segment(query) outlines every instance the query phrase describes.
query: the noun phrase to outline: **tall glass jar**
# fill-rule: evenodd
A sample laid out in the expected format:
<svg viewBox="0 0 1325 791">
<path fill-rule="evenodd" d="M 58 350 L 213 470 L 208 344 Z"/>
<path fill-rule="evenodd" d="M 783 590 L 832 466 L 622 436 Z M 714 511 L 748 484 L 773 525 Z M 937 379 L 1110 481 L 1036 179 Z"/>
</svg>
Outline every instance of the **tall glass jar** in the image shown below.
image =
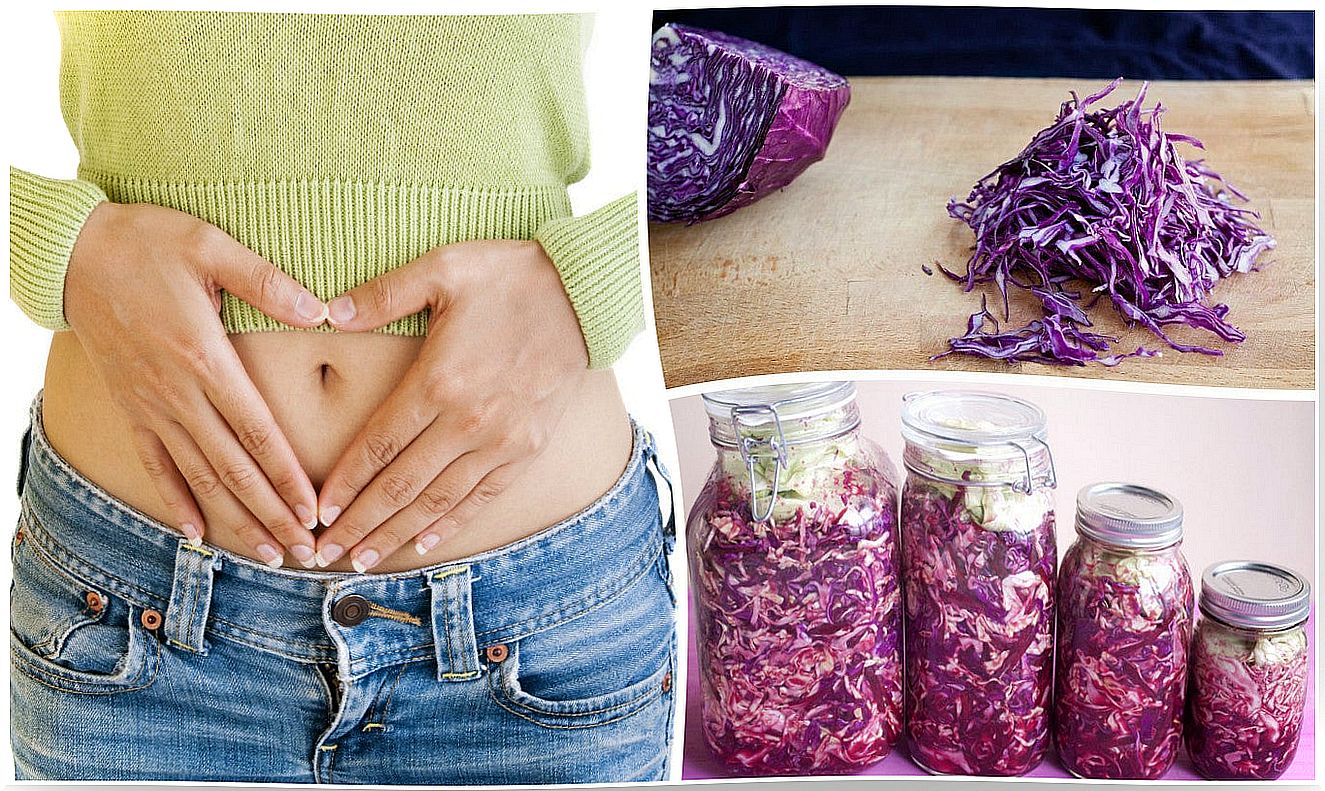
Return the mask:
<svg viewBox="0 0 1325 791">
<path fill-rule="evenodd" d="M 904 463 L 908 472 L 902 495 L 902 522 L 907 684 L 907 740 L 912 759 L 932 773 L 1008 776 L 1025 774 L 1042 760 L 1048 745 L 1053 646 L 1056 551 L 1052 489 L 1056 485 L 1043 411 L 1026 401 L 993 393 L 941 391 L 909 396 L 903 406 Z"/>
<path fill-rule="evenodd" d="M 1186 730 L 1186 745 L 1197 771 L 1211 780 L 1271 780 L 1279 778 L 1293 761 L 1300 736 L 1308 683 L 1309 663 L 1305 623 L 1310 613 L 1310 588 L 1305 579 L 1290 570 L 1267 563 L 1234 560 L 1213 565 L 1204 571 L 1199 601 L 1200 617 L 1193 642 Z"/>
<path fill-rule="evenodd" d="M 1171 767 L 1182 740 L 1182 721 L 1193 613 L 1193 585 L 1181 548 L 1183 513 L 1178 500 L 1151 488 L 1125 483 L 1098 483 L 1082 488 L 1077 497 L 1076 526 L 1078 539 L 1066 553 L 1059 570 L 1057 594 L 1058 619 L 1054 735 L 1059 759 L 1067 770 L 1080 777 L 1110 779 L 1158 779 Z"/>
<path fill-rule="evenodd" d="M 688 518 L 688 535 L 705 738 L 715 755 L 735 773 L 755 775 L 849 773 L 884 758 L 900 736 L 902 697 L 900 595 L 896 563 L 896 476 L 883 451 L 861 436 L 853 384 L 822 383 L 717 392 L 704 397 L 718 459 Z"/>
</svg>

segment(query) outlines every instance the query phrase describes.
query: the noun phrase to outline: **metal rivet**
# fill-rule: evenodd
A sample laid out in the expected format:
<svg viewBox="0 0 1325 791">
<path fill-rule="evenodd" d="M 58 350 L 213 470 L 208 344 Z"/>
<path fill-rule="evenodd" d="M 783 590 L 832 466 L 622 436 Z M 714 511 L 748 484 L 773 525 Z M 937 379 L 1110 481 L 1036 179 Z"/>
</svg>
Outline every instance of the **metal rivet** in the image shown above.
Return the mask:
<svg viewBox="0 0 1325 791">
<path fill-rule="evenodd" d="M 160 627 L 163 620 L 160 612 L 153 609 L 147 609 L 142 612 L 140 619 L 143 626 L 149 630 L 154 630 Z"/>
<path fill-rule="evenodd" d="M 333 620 L 344 626 L 354 626 L 360 623 L 368 617 L 370 610 L 370 602 L 363 596 L 356 594 L 350 594 L 338 600 L 334 605 L 331 613 Z"/>
<path fill-rule="evenodd" d="M 485 655 L 488 661 L 495 663 L 501 663 L 508 657 L 509 653 L 507 646 L 503 644 L 499 644 L 490 646 L 485 649 Z"/>
<path fill-rule="evenodd" d="M 23 541 L 25 536 L 23 530 L 20 529 L 16 532 L 14 541 L 15 545 L 20 545 Z"/>
<path fill-rule="evenodd" d="M 91 612 L 95 613 L 99 613 L 104 609 L 105 601 L 99 592 L 88 590 L 85 596 L 86 605 Z"/>
<path fill-rule="evenodd" d="M 663 678 L 661 687 L 663 692 L 666 693 L 670 691 L 672 687 L 672 673 L 669 671 Z"/>
</svg>

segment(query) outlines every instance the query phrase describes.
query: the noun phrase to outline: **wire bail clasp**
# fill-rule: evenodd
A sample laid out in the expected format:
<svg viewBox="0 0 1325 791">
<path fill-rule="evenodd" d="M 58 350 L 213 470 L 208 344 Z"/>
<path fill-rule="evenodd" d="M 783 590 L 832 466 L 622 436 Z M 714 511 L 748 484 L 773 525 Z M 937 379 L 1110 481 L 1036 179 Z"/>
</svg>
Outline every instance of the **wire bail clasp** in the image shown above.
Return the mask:
<svg viewBox="0 0 1325 791">
<path fill-rule="evenodd" d="M 1013 490 L 1023 494 L 1029 494 L 1036 488 L 1031 455 L 1032 448 L 1026 446 L 1029 444 L 1039 445 L 1045 453 L 1047 468 L 1044 474 L 1043 485 L 1051 489 L 1057 486 L 1055 466 L 1050 448 L 1046 441 L 1033 435 L 1026 443 L 1014 441 L 1008 443 L 1021 451 L 1025 462 L 1025 476 L 1024 480 L 1012 484 Z"/>
<path fill-rule="evenodd" d="M 746 464 L 750 487 L 749 501 L 751 516 L 757 522 L 763 522 L 771 517 L 776 504 L 782 471 L 788 467 L 785 435 L 776 408 L 772 405 L 735 406 L 731 410 L 731 421 L 734 433 L 737 438 L 741 455 Z M 774 459 L 773 476 L 766 509 L 761 512 L 757 505 L 757 478 L 755 468 L 757 459 L 762 458 Z M 762 439 L 748 429 L 771 420 L 776 433 Z"/>
</svg>

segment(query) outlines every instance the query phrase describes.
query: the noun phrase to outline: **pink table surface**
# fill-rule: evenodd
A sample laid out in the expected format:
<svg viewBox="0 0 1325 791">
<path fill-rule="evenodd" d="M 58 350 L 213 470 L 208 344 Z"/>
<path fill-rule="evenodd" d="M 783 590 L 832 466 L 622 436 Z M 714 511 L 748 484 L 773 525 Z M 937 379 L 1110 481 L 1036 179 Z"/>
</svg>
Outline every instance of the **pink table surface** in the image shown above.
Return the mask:
<svg viewBox="0 0 1325 791">
<path fill-rule="evenodd" d="M 682 780 L 697 780 L 733 777 L 712 755 L 704 740 L 701 723 L 699 673 L 694 632 L 691 628 L 687 641 L 687 671 L 684 749 Z M 1280 780 L 1314 780 L 1315 757 L 1314 753 L 1315 651 L 1316 632 L 1313 614 L 1307 625 L 1309 652 L 1309 671 L 1306 704 L 1299 746 L 1293 762 Z M 861 777 L 885 776 L 900 777 L 928 776 L 925 772 L 909 760 L 904 743 L 900 745 L 881 761 L 857 773 Z M 1202 779 L 1195 771 L 1186 753 L 1183 749 L 1173 766 L 1163 779 L 1167 781 L 1186 781 Z M 1026 777 L 1070 779 L 1070 774 L 1058 764 L 1056 756 L 1051 752 L 1047 759 Z M 693 604 L 690 608 L 693 623 Z"/>
</svg>

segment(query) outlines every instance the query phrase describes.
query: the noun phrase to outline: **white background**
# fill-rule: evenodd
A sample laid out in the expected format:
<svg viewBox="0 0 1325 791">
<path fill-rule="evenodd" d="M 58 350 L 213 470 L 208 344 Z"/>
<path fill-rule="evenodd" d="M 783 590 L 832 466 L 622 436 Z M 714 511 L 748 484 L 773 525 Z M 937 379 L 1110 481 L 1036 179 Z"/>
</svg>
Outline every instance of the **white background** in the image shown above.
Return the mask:
<svg viewBox="0 0 1325 791">
<path fill-rule="evenodd" d="M 237 10 L 403 13 L 498 13 L 595 10 L 599 12 L 586 70 L 594 166 L 586 180 L 571 189 L 576 212 L 585 212 L 629 190 L 642 188 L 647 61 L 643 55 L 651 28 L 648 4 L 639 0 L 565 2 L 561 0 L 388 0 L 384 2 L 321 2 L 231 0 L 219 3 L 141 1 L 63 3 L 59 6 L 96 7 L 198 8 Z M 3 3 L 4 24 L 0 28 L 0 58 L 4 58 L 5 123 L 1 129 L 8 163 L 47 175 L 71 176 L 77 159 L 60 116 L 56 92 L 58 41 L 49 1 Z M 50 334 L 32 325 L 5 299 L 0 306 L 0 337 L 5 341 L 5 381 L 0 384 L 0 521 L 17 512 L 12 485 L 18 441 L 30 399 L 39 387 Z M 665 460 L 676 470 L 674 448 L 652 328 L 652 304 L 647 276 L 644 281 L 648 328 L 615 367 L 629 408 L 656 433 Z M 1239 394 L 1207 389 L 1102 385 L 1087 381 L 1054 379 L 1051 384 L 1061 392 L 1051 397 L 1073 413 L 1073 393 L 1119 390 L 1227 397 Z M 953 787 L 971 791 L 1026 781 L 934 780 L 887 783 L 887 789 Z M 740 788 L 826 788 L 880 789 L 878 782 L 837 780 L 808 786 L 802 783 L 739 783 Z M 1030 385 L 1034 379 L 1012 375 L 956 376 L 942 382 L 953 387 L 975 381 L 993 387 Z M 1279 487 L 1275 480 L 1253 490 L 1241 475 L 1231 474 L 1210 483 L 1225 490 L 1243 489 L 1249 497 L 1272 498 Z M 712 461 L 705 436 L 688 429 L 684 436 L 702 457 L 698 473 L 687 471 L 686 495 L 697 493 L 694 481 Z M 1232 519 L 1244 528 L 1241 538 L 1272 546 L 1276 539 L 1264 520 Z M 774 5 L 766 0 L 676 0 L 658 3 L 672 8 L 725 5 Z M 1081 435 L 1112 441 L 1115 425 L 1102 414 L 1098 423 L 1084 426 Z M 870 432 L 887 442 L 895 423 L 895 413 L 879 411 Z M 1201 436 L 1187 439 L 1217 446 L 1226 425 L 1206 425 Z M 1153 8 L 1155 4 L 1136 0 L 1106 3 L 1082 0 L 1076 6 Z M 1056 443 L 1069 431 L 1055 409 L 1050 430 Z M 0 777 L 12 777 L 9 750 L 0 745 Z M 1227 6 L 1224 2 L 1172 3 L 1163 7 L 1209 8 Z M 1317 549 L 1311 548 L 1296 565 L 1305 571 L 1314 565 Z M 1070 497 L 1062 505 L 1064 542 L 1069 535 Z M 1274 8 L 1313 8 L 1314 3 L 1282 2 Z M 8 587 L 8 564 L 0 562 L 0 586 Z M 1039 781 L 1036 786 L 1069 788 L 1071 784 Z M 827 5 L 821 0 L 794 0 L 796 5 Z M 6 694 L 0 731 L 6 730 L 8 702 Z M 0 623 L 7 623 L 7 607 L 0 607 Z M 875 378 L 916 379 L 915 375 L 883 376 Z M 0 682 L 7 680 L 8 664 L 4 662 Z M 1189 516 L 1189 531 L 1198 529 L 1195 518 Z M 680 394 L 690 394 L 706 388 L 695 387 Z M 1314 413 L 1315 393 L 1309 393 Z M 673 762 L 679 771 L 679 754 Z"/>
<path fill-rule="evenodd" d="M 249 2 L 201 3 L 195 2 L 77 3 L 80 8 L 94 7 L 396 13 L 489 13 L 543 11 L 598 11 L 586 58 L 585 82 L 590 121 L 592 168 L 584 180 L 570 188 L 575 213 L 582 214 L 636 189 L 642 193 L 649 25 L 651 16 L 644 6 L 624 7 L 610 3 L 522 2 L 491 0 L 484 2 L 327 2 Z M 78 157 L 64 124 L 58 100 L 59 35 L 51 12 L 71 5 L 42 2 L 5 4 L 4 45 L 7 122 L 4 126 L 6 163 L 47 177 L 74 177 Z M 13 485 L 18 465 L 18 441 L 26 425 L 28 406 L 41 385 L 51 334 L 31 323 L 10 300 L 0 300 L 0 338 L 5 339 L 4 381 L 0 383 L 0 524 L 11 524 L 19 510 Z M 647 327 L 614 367 L 625 403 L 633 416 L 655 434 L 663 463 L 675 470 L 675 451 L 653 324 L 649 279 L 643 276 Z M 0 748 L 0 777 L 12 778 L 12 755 L 6 744 Z M 7 591 L 10 569 L 7 563 L 0 564 L 0 585 Z M 684 563 L 674 561 L 678 584 L 684 585 Z M 680 738 L 675 739 L 673 766 L 680 767 Z M 0 731 L 7 734 L 8 694 L 4 695 L 5 720 Z M 0 606 L 0 622 L 7 626 L 9 608 Z M 8 663 L 4 663 L 0 679 L 7 682 Z M 641 219 L 640 239 L 646 231 Z M 678 705 L 678 728 L 682 713 Z"/>
</svg>

